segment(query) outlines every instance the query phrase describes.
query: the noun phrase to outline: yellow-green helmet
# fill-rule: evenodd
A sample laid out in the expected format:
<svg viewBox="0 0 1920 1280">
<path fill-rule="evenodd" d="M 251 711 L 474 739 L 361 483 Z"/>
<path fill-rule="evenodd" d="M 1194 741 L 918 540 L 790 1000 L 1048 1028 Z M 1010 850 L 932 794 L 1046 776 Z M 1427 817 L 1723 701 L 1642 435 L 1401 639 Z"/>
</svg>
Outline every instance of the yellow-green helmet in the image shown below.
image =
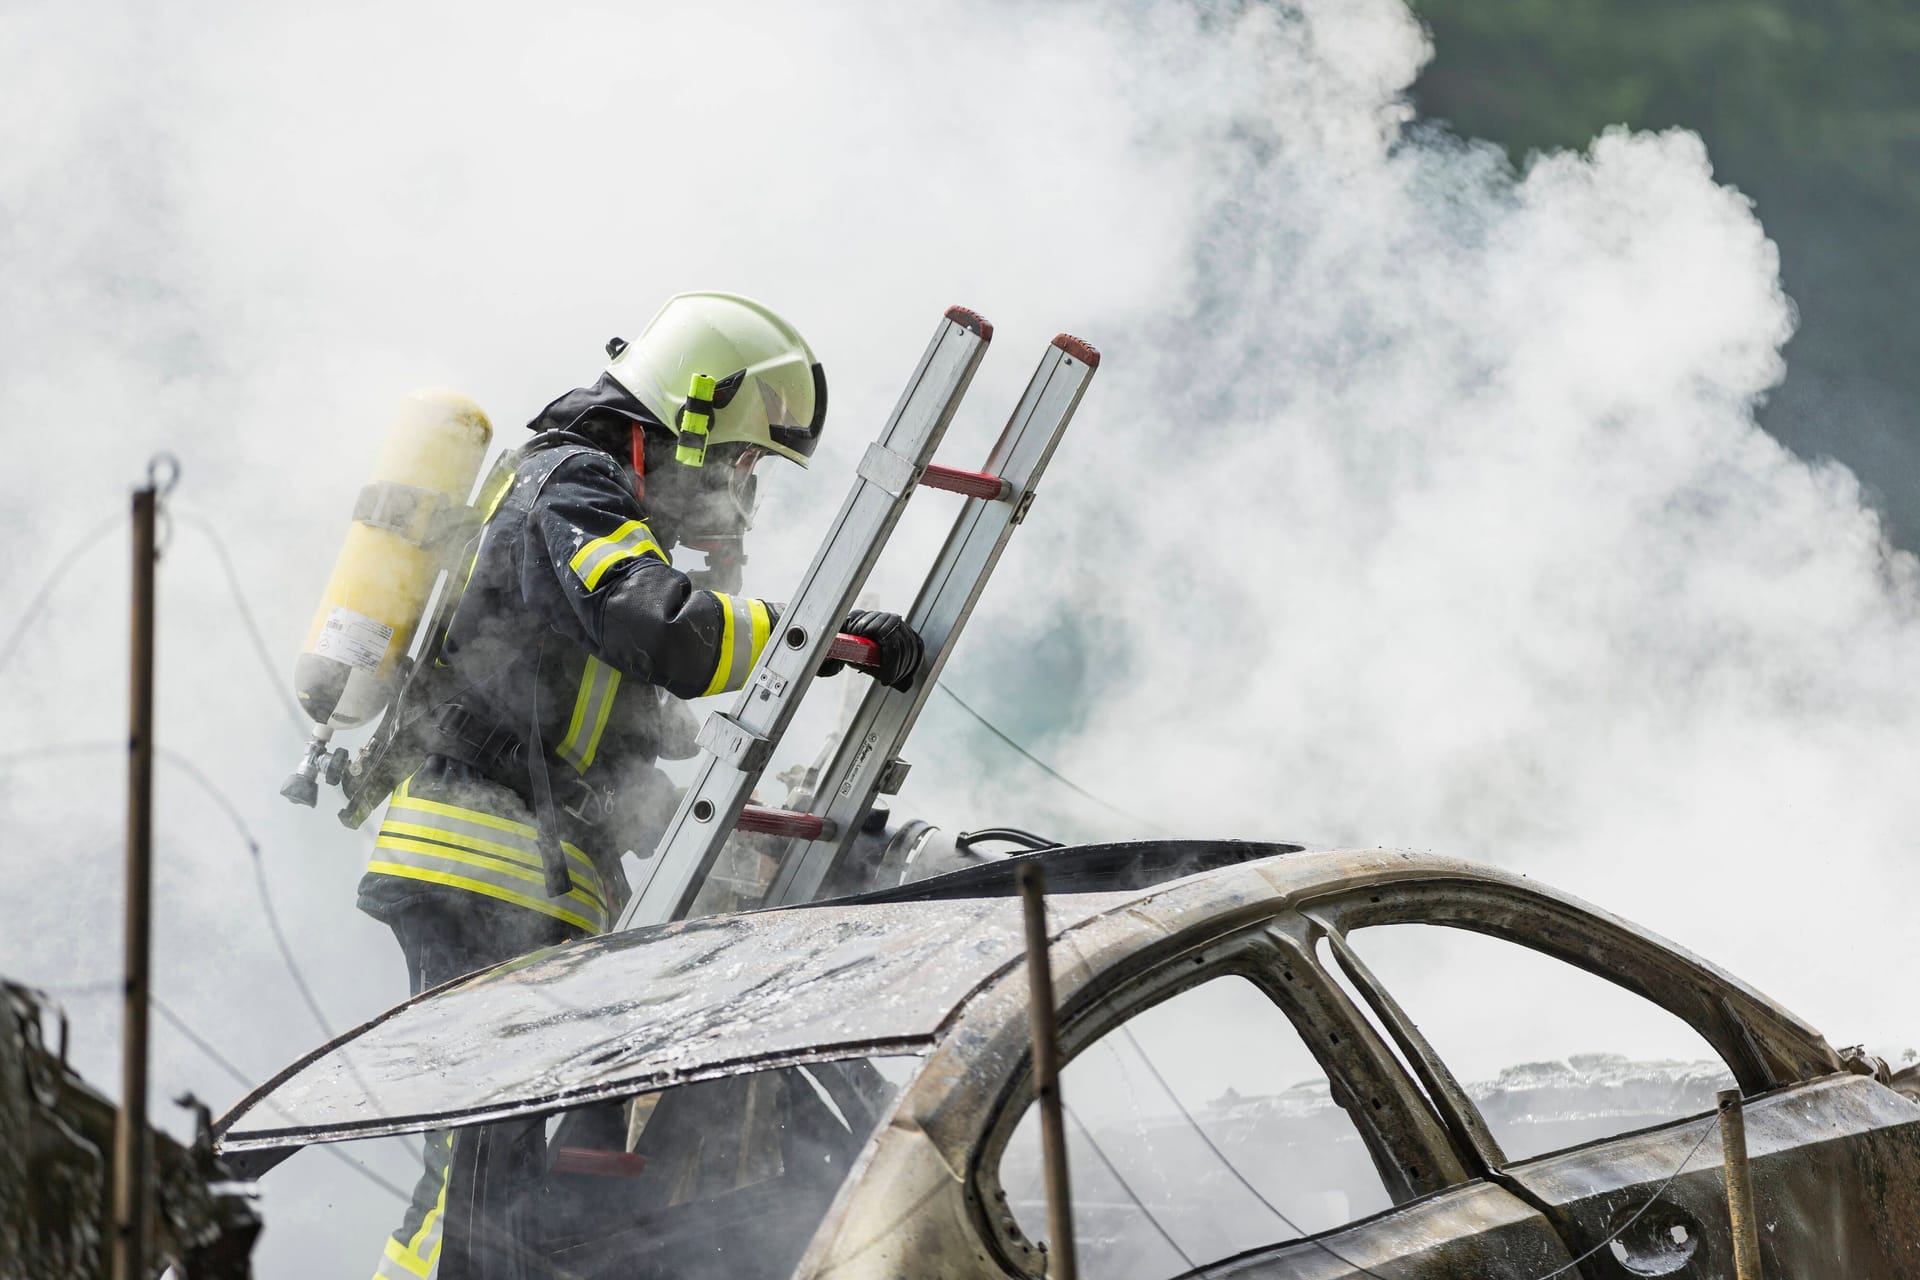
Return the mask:
<svg viewBox="0 0 1920 1280">
<path fill-rule="evenodd" d="M 739 442 L 784 456 L 804 467 L 817 446 L 827 409 L 824 373 L 804 338 L 784 319 L 760 303 L 735 294 L 692 291 L 671 297 L 630 344 L 609 344 L 612 360 L 606 371 L 665 425 L 679 432 L 678 460 L 692 466 L 702 466 L 707 446 Z"/>
</svg>

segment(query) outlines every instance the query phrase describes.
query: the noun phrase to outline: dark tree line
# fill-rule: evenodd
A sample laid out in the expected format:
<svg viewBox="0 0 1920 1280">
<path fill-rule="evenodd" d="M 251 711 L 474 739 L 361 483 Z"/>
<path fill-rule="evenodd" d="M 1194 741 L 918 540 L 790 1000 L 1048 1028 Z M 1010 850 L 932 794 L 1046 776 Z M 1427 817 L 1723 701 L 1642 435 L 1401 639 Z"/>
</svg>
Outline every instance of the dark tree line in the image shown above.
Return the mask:
<svg viewBox="0 0 1920 1280">
<path fill-rule="evenodd" d="M 1416 0 L 1434 35 L 1438 54 L 1415 89 L 1422 112 L 1451 122 L 1461 133 L 1497 141 L 1519 161 L 1533 148 L 1580 147 L 1606 124 L 1694 128 L 1706 139 L 1718 176 L 1750 195 L 1781 252 L 1785 284 L 1800 309 L 1800 329 L 1788 348 L 1789 374 L 1761 415 L 1766 428 L 1805 456 L 1831 455 L 1852 467 L 1872 490 L 1901 545 L 1920 548 L 1920 204 L 1920 7 L 1907 0 Z"/>
</svg>

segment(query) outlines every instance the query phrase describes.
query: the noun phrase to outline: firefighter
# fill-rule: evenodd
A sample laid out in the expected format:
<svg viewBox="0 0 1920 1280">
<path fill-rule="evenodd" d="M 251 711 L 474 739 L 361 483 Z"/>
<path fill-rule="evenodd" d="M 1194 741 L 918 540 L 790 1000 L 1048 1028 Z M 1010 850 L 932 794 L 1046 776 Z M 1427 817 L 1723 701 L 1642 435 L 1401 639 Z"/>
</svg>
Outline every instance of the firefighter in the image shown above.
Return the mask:
<svg viewBox="0 0 1920 1280">
<path fill-rule="evenodd" d="M 775 628 L 780 606 L 734 591 L 755 503 L 758 463 L 775 456 L 806 466 L 820 439 L 827 403 L 823 371 L 799 333 L 765 306 L 733 294 L 693 293 L 672 297 L 634 342 L 609 341 L 610 363 L 596 384 L 561 395 L 531 421 L 532 440 L 494 469 L 479 498 L 486 519 L 432 675 L 424 763 L 394 791 L 358 896 L 360 908 L 391 926 L 404 953 L 414 994 L 544 945 L 605 931 L 627 894 L 620 855 L 651 850 L 676 800 L 655 759 L 691 756 L 693 718 L 679 700 L 739 690 Z M 390 1239 L 376 1276 L 418 1280 L 436 1266 L 452 1135 L 428 1134 L 427 1168 L 403 1227 Z M 898 615 L 861 611 L 846 626 L 879 646 L 877 680 L 908 688 L 923 658 L 921 640 Z M 677 545 L 707 551 L 707 590 L 671 563 Z"/>
</svg>

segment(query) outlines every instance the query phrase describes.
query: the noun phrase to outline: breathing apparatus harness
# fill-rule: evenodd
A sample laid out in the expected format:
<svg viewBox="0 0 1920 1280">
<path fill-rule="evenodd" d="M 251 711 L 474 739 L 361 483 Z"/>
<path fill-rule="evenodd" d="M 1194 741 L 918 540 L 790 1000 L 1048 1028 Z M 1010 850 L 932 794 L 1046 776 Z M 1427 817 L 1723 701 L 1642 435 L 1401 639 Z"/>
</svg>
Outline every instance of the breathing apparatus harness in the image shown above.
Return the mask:
<svg viewBox="0 0 1920 1280">
<path fill-rule="evenodd" d="M 432 754 L 455 760 L 520 796 L 533 809 L 547 892 L 562 897 L 573 888 L 561 840 L 562 815 L 576 836 L 600 826 L 613 812 L 612 787 L 581 774 L 565 773 L 566 794 L 557 796 L 539 721 L 539 689 L 547 654 L 542 640 L 532 653 L 528 724 L 521 731 L 460 701 L 504 674 L 524 655 L 514 654 L 452 687 L 444 650 L 452 620 L 465 596 L 466 577 L 443 593 L 431 620 L 426 651 L 402 673 L 392 704 L 359 756 L 345 770 L 341 782 L 349 802 L 340 819 L 354 829 Z M 593 407 L 564 426 L 543 427 L 533 441 L 500 456 L 457 532 L 464 536 L 449 565 L 466 564 L 469 578 L 486 530 L 531 458 L 539 458 L 548 471 L 579 451 L 607 451 L 601 432 L 582 426 Z M 706 464 L 706 434 L 714 414 L 742 384 L 741 374 L 717 381 L 703 375 L 694 377 L 679 423 L 674 462 L 696 469 Z M 739 550 L 745 528 L 740 533 L 705 535 L 687 544 L 708 553 L 708 567 L 696 576 L 696 585 L 709 589 L 734 590 L 746 558 Z M 618 406 L 595 406 L 627 419 L 635 497 L 646 498 L 646 420 Z M 609 354 L 616 354 L 616 339 L 608 343 Z"/>
</svg>

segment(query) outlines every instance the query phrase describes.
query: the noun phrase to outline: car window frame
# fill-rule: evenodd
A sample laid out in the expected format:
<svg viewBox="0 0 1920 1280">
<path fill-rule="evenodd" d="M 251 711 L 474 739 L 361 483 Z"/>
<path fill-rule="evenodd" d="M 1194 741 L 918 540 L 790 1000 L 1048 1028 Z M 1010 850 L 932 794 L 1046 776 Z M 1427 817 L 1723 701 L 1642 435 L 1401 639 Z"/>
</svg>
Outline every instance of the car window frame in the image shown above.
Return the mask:
<svg viewBox="0 0 1920 1280">
<path fill-rule="evenodd" d="M 1207 942 L 1136 956 L 1076 993 L 1060 1013 L 1061 1060 L 1063 1065 L 1132 1018 L 1184 992 L 1220 977 L 1239 976 L 1251 981 L 1291 1025 L 1334 1089 L 1357 1104 L 1342 1107 L 1367 1149 L 1392 1202 L 1387 1208 L 1323 1231 L 1262 1246 L 1277 1247 L 1339 1233 L 1470 1182 L 1474 1177 L 1416 1084 L 1345 993 L 1321 972 L 1302 942 L 1310 927 L 1287 911 Z M 1021 1276 L 1045 1277 L 1048 1256 L 1026 1237 L 1007 1208 L 997 1169 L 1013 1132 L 1033 1101 L 1030 1045 L 986 1113 L 988 1118 L 974 1146 L 969 1182 L 982 1233 L 1002 1263 Z M 1365 1084 L 1366 1106 L 1353 1093 L 1356 1080 Z M 1057 938 L 1050 948 L 1058 964 L 1063 942 Z M 1327 1021 L 1314 1021 L 1316 1009 Z"/>
<path fill-rule="evenodd" d="M 1743 1094 L 1750 1097 L 1831 1071 L 1832 1050 L 1818 1034 L 1784 1021 L 1772 1007 L 1708 964 L 1625 921 L 1565 899 L 1501 881 L 1436 876 L 1349 888 L 1300 903 L 1299 913 L 1328 943 L 1341 970 L 1370 1006 L 1418 1078 L 1462 1154 L 1489 1174 L 1557 1154 L 1549 1151 L 1511 1161 L 1462 1086 L 1401 1005 L 1355 951 L 1346 935 L 1360 929 L 1400 923 L 1455 928 L 1504 941 L 1580 969 L 1668 1012 L 1698 1034 L 1729 1069 Z"/>
</svg>

